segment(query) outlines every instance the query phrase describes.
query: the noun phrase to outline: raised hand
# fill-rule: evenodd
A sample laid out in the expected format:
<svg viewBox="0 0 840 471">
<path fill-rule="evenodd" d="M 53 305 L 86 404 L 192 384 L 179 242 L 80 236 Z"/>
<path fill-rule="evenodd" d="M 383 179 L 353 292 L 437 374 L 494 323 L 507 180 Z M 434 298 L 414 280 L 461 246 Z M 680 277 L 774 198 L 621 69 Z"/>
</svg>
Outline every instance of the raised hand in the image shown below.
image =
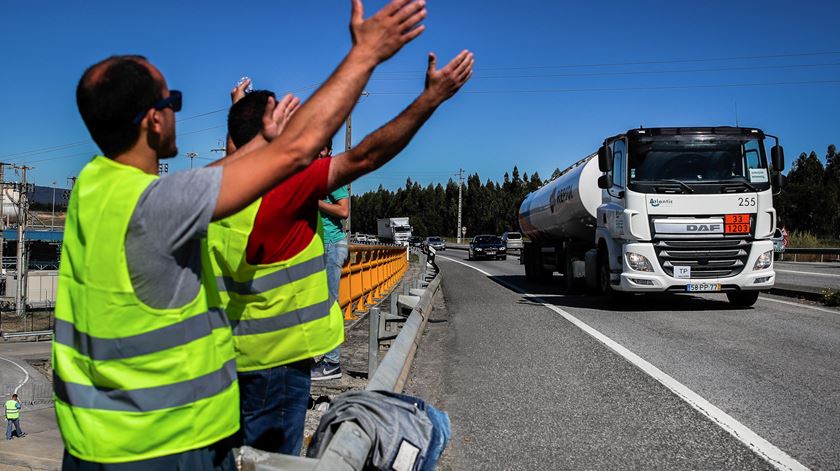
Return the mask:
<svg viewBox="0 0 840 471">
<path fill-rule="evenodd" d="M 352 0 L 352 11 L 350 27 L 354 48 L 370 53 L 377 63 L 383 62 L 392 56 L 406 44 L 421 34 L 425 28 L 420 23 L 426 16 L 425 0 L 393 0 L 381 10 L 368 19 L 364 19 L 363 5 L 361 0 Z"/>
<path fill-rule="evenodd" d="M 251 79 L 247 77 L 247 79 L 237 85 L 232 89 L 230 93 L 231 99 L 231 103 L 234 104 L 245 96 L 245 92 L 251 84 Z"/>
<path fill-rule="evenodd" d="M 301 102 L 300 98 L 288 93 L 278 103 L 274 98 L 269 97 L 262 120 L 263 124 L 262 136 L 269 142 L 281 134 L 286 125 L 293 115 L 299 109 Z"/>
<path fill-rule="evenodd" d="M 435 53 L 429 53 L 427 70 L 425 84 L 425 93 L 427 93 L 440 104 L 458 92 L 463 85 L 468 81 L 472 74 L 474 63 L 474 55 L 466 49 L 460 53 L 441 69 L 437 70 L 436 65 L 437 59 Z"/>
</svg>

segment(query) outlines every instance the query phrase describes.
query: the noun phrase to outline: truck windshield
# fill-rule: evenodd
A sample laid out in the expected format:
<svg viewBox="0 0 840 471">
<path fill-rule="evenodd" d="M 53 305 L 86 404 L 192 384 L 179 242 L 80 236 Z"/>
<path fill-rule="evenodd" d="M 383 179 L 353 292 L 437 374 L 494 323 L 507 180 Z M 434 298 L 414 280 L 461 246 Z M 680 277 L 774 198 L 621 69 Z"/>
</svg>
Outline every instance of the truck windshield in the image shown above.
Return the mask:
<svg viewBox="0 0 840 471">
<path fill-rule="evenodd" d="M 410 231 L 410 227 L 406 227 L 400 226 L 398 227 L 394 227 L 394 231 L 402 233 L 403 232 L 408 232 Z"/>
<path fill-rule="evenodd" d="M 762 140 L 748 137 L 694 136 L 670 136 L 664 137 L 642 138 L 631 144 L 627 169 L 630 188 L 638 191 L 657 192 L 657 188 L 670 188 L 672 192 L 692 192 L 703 186 L 716 191 L 760 191 L 770 188 L 769 170 Z"/>
</svg>

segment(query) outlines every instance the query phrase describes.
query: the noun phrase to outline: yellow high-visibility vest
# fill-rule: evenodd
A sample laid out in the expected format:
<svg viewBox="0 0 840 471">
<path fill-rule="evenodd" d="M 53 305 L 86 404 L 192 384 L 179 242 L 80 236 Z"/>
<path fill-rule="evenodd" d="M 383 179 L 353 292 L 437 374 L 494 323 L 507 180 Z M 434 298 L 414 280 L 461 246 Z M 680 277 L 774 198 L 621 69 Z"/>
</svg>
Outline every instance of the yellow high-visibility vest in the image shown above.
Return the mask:
<svg viewBox="0 0 840 471">
<path fill-rule="evenodd" d="M 19 419 L 19 410 L 17 407 L 17 402 L 13 400 L 8 400 L 5 404 L 5 417 L 8 419 Z"/>
<path fill-rule="evenodd" d="M 271 368 L 324 354 L 342 343 L 344 339 L 343 316 L 337 301 L 330 298 L 327 282 L 321 224 L 319 217 L 318 229 L 307 247 L 290 259 L 266 265 L 252 265 L 247 262 L 246 251 L 249 236 L 262 200 L 260 199 L 239 213 L 212 224 L 208 231 L 207 243 L 221 298 L 232 327 L 239 371 L 251 371 Z"/>
<path fill-rule="evenodd" d="M 158 177 L 98 155 L 84 167 L 72 191 L 68 209 L 59 271 L 53 356 L 56 417 L 66 449 L 76 457 L 93 462 L 116 463 L 148 459 L 205 447 L 232 435 L 239 429 L 239 396 L 232 336 L 205 253 L 202 262 L 202 286 L 197 296 L 185 306 L 168 309 L 147 307 L 136 295 L 129 274 L 124 246 L 130 218 L 143 191 Z"/>
</svg>

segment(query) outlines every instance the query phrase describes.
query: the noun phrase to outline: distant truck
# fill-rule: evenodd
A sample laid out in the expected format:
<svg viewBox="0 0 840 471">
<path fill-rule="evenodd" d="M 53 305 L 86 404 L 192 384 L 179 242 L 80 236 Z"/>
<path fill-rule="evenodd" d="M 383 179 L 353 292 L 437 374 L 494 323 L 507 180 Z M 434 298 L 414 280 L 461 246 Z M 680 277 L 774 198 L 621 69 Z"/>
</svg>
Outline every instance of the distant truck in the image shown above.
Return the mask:
<svg viewBox="0 0 840 471">
<path fill-rule="evenodd" d="M 408 217 L 397 217 L 395 218 L 383 218 L 377 219 L 377 235 L 382 242 L 392 243 L 407 246 L 412 235 L 412 227 L 410 226 Z"/>
<path fill-rule="evenodd" d="M 584 278 L 588 286 L 608 295 L 651 292 L 725 292 L 732 305 L 749 306 L 756 302 L 760 290 L 767 290 L 775 284 L 772 237 L 776 228 L 776 213 L 772 201 L 773 187 L 781 188 L 782 179 L 778 173 L 784 168 L 784 155 L 778 139 L 753 128 L 709 127 L 634 129 L 606 139 L 598 152 L 587 156 L 562 172 L 561 176 L 525 197 L 518 214 L 521 231 L 531 239 L 525 243 L 521 259 L 528 280 L 549 279 L 555 271 L 564 275 L 567 289 L 574 290 Z M 774 138 L 770 159 L 765 153 L 764 138 Z"/>
</svg>

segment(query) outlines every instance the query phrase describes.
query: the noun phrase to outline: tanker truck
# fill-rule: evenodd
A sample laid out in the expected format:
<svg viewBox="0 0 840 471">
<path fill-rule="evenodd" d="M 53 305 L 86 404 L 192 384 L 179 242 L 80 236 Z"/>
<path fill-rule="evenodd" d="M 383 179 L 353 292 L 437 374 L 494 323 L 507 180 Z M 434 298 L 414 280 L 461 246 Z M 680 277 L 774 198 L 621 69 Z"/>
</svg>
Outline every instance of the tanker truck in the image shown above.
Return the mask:
<svg viewBox="0 0 840 471">
<path fill-rule="evenodd" d="M 619 298 L 630 293 L 671 292 L 724 292 L 732 305 L 749 306 L 756 302 L 759 292 L 775 285 L 772 236 L 777 224 L 772 200 L 774 189 L 781 189 L 784 154 L 778 138 L 754 128 L 728 127 L 694 127 L 690 128 L 639 128 L 605 139 L 601 148 L 564 170 L 560 176 L 527 196 L 518 210 L 520 231 L 528 237 L 520 259 L 529 280 L 549 280 L 556 271 L 562 274 L 568 291 L 578 290 L 585 283 L 590 289 Z M 766 139 L 774 139 L 769 160 L 764 145 Z"/>
</svg>

